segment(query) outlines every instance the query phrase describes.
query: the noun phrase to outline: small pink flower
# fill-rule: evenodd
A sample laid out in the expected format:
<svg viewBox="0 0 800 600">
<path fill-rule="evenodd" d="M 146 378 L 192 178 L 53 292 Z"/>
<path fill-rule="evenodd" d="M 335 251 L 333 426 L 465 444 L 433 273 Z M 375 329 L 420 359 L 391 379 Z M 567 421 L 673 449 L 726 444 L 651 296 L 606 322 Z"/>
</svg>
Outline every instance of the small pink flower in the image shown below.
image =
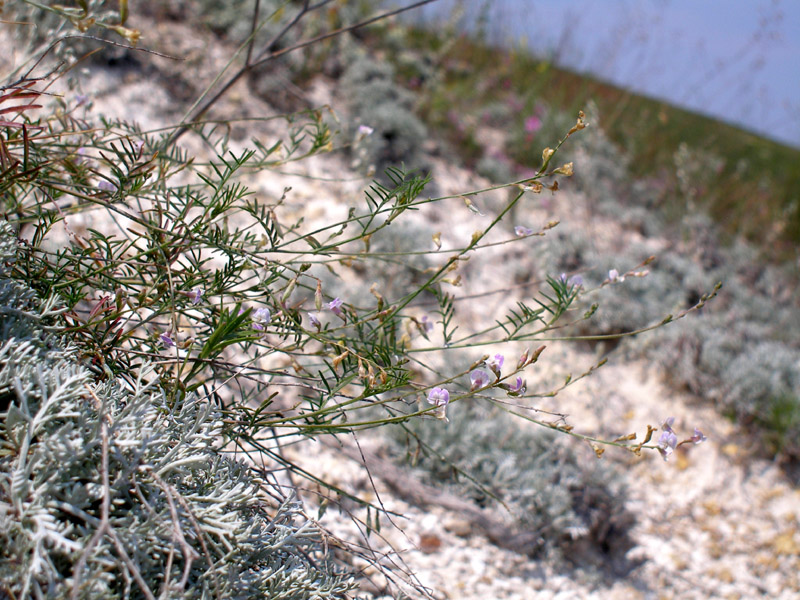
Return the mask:
<svg viewBox="0 0 800 600">
<path fill-rule="evenodd" d="M 433 416 L 446 422 L 448 421 L 446 414 L 447 407 L 450 400 L 450 396 L 448 390 L 438 387 L 430 389 L 427 399 L 428 403 L 436 407 L 436 408 L 433 412 Z"/>
<path fill-rule="evenodd" d="M 168 333 L 165 332 L 159 335 L 159 339 L 165 348 L 170 348 L 175 346 L 175 343 Z"/>
<path fill-rule="evenodd" d="M 707 441 L 707 438 L 699 429 L 695 428 L 694 433 L 688 440 L 696 445 L 701 443 Z"/>
<path fill-rule="evenodd" d="M 624 276 L 620 276 L 619 272 L 615 269 L 611 269 L 608 274 L 608 279 L 611 283 L 624 282 L 625 278 Z"/>
<path fill-rule="evenodd" d="M 343 303 L 341 299 L 337 297 L 337 298 L 326 304 L 327 308 L 337 316 L 341 316 L 342 312 L 341 307 Z"/>
<path fill-rule="evenodd" d="M 252 328 L 259 331 L 264 331 L 267 325 L 271 319 L 271 313 L 268 308 L 262 307 L 254 310 L 251 316 L 253 321 Z"/>
<path fill-rule="evenodd" d="M 445 406 L 449 403 L 450 397 L 448 390 L 439 387 L 435 387 L 430 390 L 427 399 L 428 403 L 432 405 L 441 407 Z"/>
<path fill-rule="evenodd" d="M 515 381 L 514 385 L 505 384 L 501 384 L 501 387 L 506 390 L 509 396 L 518 396 L 524 394 L 526 390 L 526 384 L 521 377 L 518 376 Z"/>
<path fill-rule="evenodd" d="M 677 437 L 672 428 L 674 421 L 674 417 L 669 417 L 662 425 L 663 432 L 660 437 L 657 446 L 658 450 L 661 454 L 663 459 L 667 461 L 669 457 L 674 451 L 678 443 Z"/>
<path fill-rule="evenodd" d="M 318 330 L 321 328 L 321 323 L 317 316 L 313 313 L 309 313 L 308 315 L 310 323 Z"/>
<path fill-rule="evenodd" d="M 470 376 L 471 386 L 470 391 L 474 391 L 485 387 L 489 385 L 489 378 L 488 374 L 484 371 L 478 369 L 471 371 Z"/>
<path fill-rule="evenodd" d="M 489 369 L 499 378 L 501 371 L 504 361 L 504 356 L 501 354 L 497 354 L 492 357 L 486 360 L 486 364 Z"/>
<path fill-rule="evenodd" d="M 532 229 L 523 226 L 517 225 L 514 229 L 515 235 L 522 237 L 529 236 L 534 233 Z"/>
<path fill-rule="evenodd" d="M 429 332 L 434 329 L 434 325 L 427 315 L 423 315 L 421 319 L 421 324 L 422 328 L 425 332 Z"/>
</svg>

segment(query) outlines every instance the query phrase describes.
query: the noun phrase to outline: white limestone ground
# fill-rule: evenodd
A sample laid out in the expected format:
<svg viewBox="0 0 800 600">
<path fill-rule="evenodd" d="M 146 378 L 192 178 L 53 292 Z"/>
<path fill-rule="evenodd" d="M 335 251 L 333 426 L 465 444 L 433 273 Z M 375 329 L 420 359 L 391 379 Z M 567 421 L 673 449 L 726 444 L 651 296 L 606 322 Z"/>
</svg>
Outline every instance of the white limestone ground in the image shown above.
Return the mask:
<svg viewBox="0 0 800 600">
<path fill-rule="evenodd" d="M 705 444 L 679 452 L 666 464 L 655 452 L 637 458 L 623 451 L 607 450 L 602 460 L 614 461 L 629 473 L 629 505 L 639 518 L 632 535 L 636 544 L 628 556 L 643 562 L 623 580 L 611 581 L 497 548 L 475 532 L 461 516 L 441 509 L 421 509 L 393 497 L 376 473 L 371 481 L 356 463 L 320 443 L 294 453 L 313 458 L 314 471 L 366 500 L 375 499 L 375 489 L 386 508 L 404 516 L 383 520 L 382 541 L 374 533 L 369 541 L 377 551 L 393 551 L 433 598 L 467 600 L 596 598 L 601 599 L 800 598 L 800 495 L 775 464 L 755 456 L 735 427 L 699 399 L 670 389 L 647 363 L 615 355 L 610 363 L 588 379 L 539 406 L 567 414 L 581 432 L 643 433 L 647 424 L 658 426 L 667 416 L 674 415 L 678 432 L 691 432 L 696 425 L 710 438 Z M 310 225 L 341 217 L 366 184 L 341 155 L 324 155 L 290 167 L 294 175 L 262 171 L 247 181 L 259 196 L 275 200 L 291 185 L 283 217 L 289 222 L 302 213 Z M 531 290 L 510 284 L 522 270 L 536 271 L 535 256 L 547 239 L 531 238 L 477 253 L 463 269 L 461 294 L 475 294 L 508 287 L 510 292 L 458 304 L 458 317 L 466 325 L 492 321 L 513 300 Z M 158 128 L 175 120 L 175 105 L 162 78 L 95 68 L 85 76 L 84 90 L 94 99 L 96 112 L 138 120 L 145 128 Z M 475 200 L 486 217 L 473 214 L 458 197 L 419 212 L 413 218 L 442 231 L 443 248 L 465 245 L 474 231 L 485 225 L 504 194 Z M 613 223 L 597 221 L 564 181 L 564 190 L 545 206 L 540 195 L 524 199 L 525 225 L 536 228 L 556 218 L 606 236 L 633 236 Z M 144 25 L 165 45 L 159 50 L 190 56 L 189 67 L 207 75 L 228 53 L 211 38 L 174 23 L 162 32 L 153 23 Z M 552 342 L 535 368 L 546 378 L 564 374 L 568 364 L 576 374 L 596 361 L 596 357 L 574 346 Z M 442 195 L 484 187 L 487 183 L 444 159 L 436 159 L 434 178 Z M 272 108 L 252 96 L 243 81 L 217 110 L 227 114 L 276 114 Z M 335 536 L 357 541 L 351 521 L 331 508 L 320 522 Z M 364 587 L 366 597 L 389 598 L 382 574 L 370 568 L 371 581 Z M 333 84 L 320 80 L 310 95 L 317 106 L 336 101 Z M 513 237 L 513 223 L 506 223 L 490 241 Z M 269 138 L 276 131 L 256 124 L 246 133 Z M 313 490 L 302 490 L 311 514 L 315 514 Z M 174 66 L 161 58 L 153 62 L 167 75 Z M 490 349 L 512 356 L 520 347 Z M 202 153 L 203 149 L 187 136 L 183 142 Z M 79 230 L 81 217 L 75 216 L 70 225 Z M 98 215 L 82 217 L 97 226 Z M 586 449 L 576 441 L 576 453 Z"/>
</svg>

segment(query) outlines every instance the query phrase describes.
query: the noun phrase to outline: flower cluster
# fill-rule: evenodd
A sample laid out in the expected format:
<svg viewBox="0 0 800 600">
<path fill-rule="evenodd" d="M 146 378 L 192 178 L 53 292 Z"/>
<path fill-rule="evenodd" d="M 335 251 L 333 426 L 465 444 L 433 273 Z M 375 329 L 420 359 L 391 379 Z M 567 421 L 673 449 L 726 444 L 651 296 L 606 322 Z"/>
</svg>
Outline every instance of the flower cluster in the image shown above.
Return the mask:
<svg viewBox="0 0 800 600">
<path fill-rule="evenodd" d="M 470 371 L 470 391 L 475 391 L 486 387 L 490 385 L 490 378 L 488 373 L 482 369 L 478 368 Z M 527 386 L 526 382 L 519 375 L 515 380 L 513 384 L 504 383 L 500 383 L 499 387 L 507 392 L 509 396 L 519 396 L 525 393 Z M 500 380 L 502 376 L 501 370 L 504 363 L 504 356 L 501 354 L 495 354 L 484 361 L 485 366 L 495 375 L 496 382 Z M 527 364 L 528 356 L 527 350 L 520 359 L 517 365 L 518 370 Z"/>
<path fill-rule="evenodd" d="M 694 434 L 690 437 L 678 443 L 678 438 L 672 427 L 675 421 L 675 417 L 669 417 L 664 422 L 662 426 L 663 431 L 658 441 L 657 448 L 665 462 L 675 450 L 678 446 L 689 443 L 695 444 L 699 444 L 707 440 L 706 436 L 697 428 L 694 429 Z"/>
</svg>

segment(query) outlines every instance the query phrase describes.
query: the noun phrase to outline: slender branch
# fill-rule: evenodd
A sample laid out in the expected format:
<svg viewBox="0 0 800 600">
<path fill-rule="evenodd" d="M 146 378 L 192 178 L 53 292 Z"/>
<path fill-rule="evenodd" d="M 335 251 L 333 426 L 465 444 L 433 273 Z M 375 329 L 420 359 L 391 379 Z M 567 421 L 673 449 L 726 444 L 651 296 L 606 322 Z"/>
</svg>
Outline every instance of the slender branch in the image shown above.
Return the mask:
<svg viewBox="0 0 800 600">
<path fill-rule="evenodd" d="M 319 42 L 363 27 L 379 21 L 383 20 L 436 1 L 438 0 L 420 0 L 414 4 L 380 14 L 350 26 L 343 27 L 288 47 L 259 59 L 260 60 L 252 65 L 257 66 L 264 62 L 271 60 L 298 49 L 312 45 Z"/>
<path fill-rule="evenodd" d="M 260 8 L 260 0 L 256 0 L 252 19 L 251 24 L 251 30 L 249 36 L 249 42 L 247 56 L 245 61 L 246 65 L 250 63 L 255 42 L 255 36 L 257 28 L 257 24 L 259 16 Z"/>
<path fill-rule="evenodd" d="M 323 5 L 319 5 L 309 8 L 310 0 L 305 0 L 303 6 L 296 16 L 288 22 L 273 38 L 270 42 L 266 44 L 264 48 L 259 55 L 256 63 L 250 63 L 248 59 L 247 65 L 251 68 L 256 66 L 263 56 L 273 48 L 275 48 L 287 33 L 298 24 L 300 20 L 307 14 L 321 7 Z"/>
<path fill-rule="evenodd" d="M 252 46 L 248 49 L 247 61 L 214 95 L 209 98 L 194 112 L 193 116 L 181 124 L 164 143 L 164 149 L 176 143 L 189 128 L 193 124 L 200 118 L 243 77 L 255 68 L 288 53 L 345 33 L 359 29 L 376 22 L 422 6 L 437 0 L 421 0 L 409 6 L 385 12 L 352 25 L 340 28 L 296 44 L 275 52 L 271 51 L 285 34 L 293 27 L 307 14 L 327 4 L 331 0 L 325 0 L 310 7 L 307 0 L 298 14 L 269 42 L 258 56 L 255 62 L 250 62 Z M 249 43 L 253 43 L 252 38 Z"/>
</svg>

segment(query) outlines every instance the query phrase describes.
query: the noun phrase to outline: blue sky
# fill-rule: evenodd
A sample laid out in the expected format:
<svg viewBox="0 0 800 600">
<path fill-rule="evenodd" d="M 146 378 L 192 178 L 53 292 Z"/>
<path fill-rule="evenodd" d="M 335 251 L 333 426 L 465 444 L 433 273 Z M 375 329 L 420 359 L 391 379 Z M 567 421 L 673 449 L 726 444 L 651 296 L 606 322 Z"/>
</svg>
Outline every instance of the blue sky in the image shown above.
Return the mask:
<svg viewBox="0 0 800 600">
<path fill-rule="evenodd" d="M 491 41 L 507 45 L 525 43 L 539 53 L 553 57 L 558 63 L 580 71 L 589 72 L 625 87 L 734 123 L 800 148 L 800 0 L 462 0 L 465 13 L 473 19 L 482 13 L 488 15 L 487 33 Z M 457 2 L 453 0 L 440 0 L 424 9 L 420 16 L 449 15 Z"/>
</svg>

